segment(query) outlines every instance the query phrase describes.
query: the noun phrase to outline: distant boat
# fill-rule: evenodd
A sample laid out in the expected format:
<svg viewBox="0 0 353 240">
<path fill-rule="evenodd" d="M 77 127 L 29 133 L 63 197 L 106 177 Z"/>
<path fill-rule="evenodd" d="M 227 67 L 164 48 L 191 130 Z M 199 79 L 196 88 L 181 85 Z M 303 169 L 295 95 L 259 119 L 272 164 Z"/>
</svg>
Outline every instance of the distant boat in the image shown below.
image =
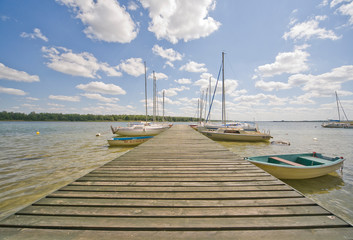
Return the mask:
<svg viewBox="0 0 353 240">
<path fill-rule="evenodd" d="M 335 121 L 333 120 L 330 121 L 326 123 L 323 123 L 321 126 L 325 128 L 353 128 L 353 123 L 349 121 L 341 103 L 339 99 L 336 91 L 335 90 L 337 109 L 338 113 L 338 117 L 339 119 Z M 346 120 L 347 121 L 341 121 L 341 110 L 344 115 Z"/>
<path fill-rule="evenodd" d="M 108 141 L 109 145 L 112 146 L 135 146 L 145 142 L 152 138 L 154 136 L 143 136 L 139 137 L 116 137 L 109 140 Z"/>
<path fill-rule="evenodd" d="M 333 172 L 343 166 L 344 159 L 341 157 L 336 157 L 332 158 L 323 156 L 322 154 L 316 153 L 305 153 L 301 154 L 273 155 L 262 156 L 248 157 L 244 159 L 254 164 L 274 176 L 281 179 L 305 179 L 319 177 L 327 174 Z"/>
</svg>

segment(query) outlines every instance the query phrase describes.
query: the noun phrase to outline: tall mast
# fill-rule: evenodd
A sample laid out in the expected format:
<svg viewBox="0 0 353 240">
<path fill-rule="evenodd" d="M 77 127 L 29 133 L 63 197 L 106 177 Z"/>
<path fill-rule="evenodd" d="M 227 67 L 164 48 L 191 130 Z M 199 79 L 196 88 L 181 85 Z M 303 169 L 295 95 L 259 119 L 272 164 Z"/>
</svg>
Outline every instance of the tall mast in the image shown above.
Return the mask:
<svg viewBox="0 0 353 240">
<path fill-rule="evenodd" d="M 165 90 L 163 90 L 163 116 L 162 121 L 164 122 L 165 121 L 164 117 L 164 113 L 165 101 Z"/>
<path fill-rule="evenodd" d="M 226 117 L 225 100 L 225 88 L 224 71 L 224 52 L 222 52 L 222 123 L 225 127 L 226 123 Z"/>
<path fill-rule="evenodd" d="M 153 122 L 156 122 L 156 80 L 155 73 L 153 70 Z"/>
<path fill-rule="evenodd" d="M 211 104 L 211 75 L 209 78 L 209 106 L 208 104 L 209 108 Z M 209 119 L 210 121 L 211 115 L 211 113 L 209 113 L 208 121 Z"/>
<path fill-rule="evenodd" d="M 146 124 L 148 120 L 148 114 L 147 99 L 147 79 L 146 66 L 146 62 L 144 62 L 145 78 L 145 104 L 146 120 Z"/>
<path fill-rule="evenodd" d="M 341 121 L 340 116 L 339 103 L 337 92 L 335 90 L 336 100 L 338 114 L 339 122 Z"/>
</svg>

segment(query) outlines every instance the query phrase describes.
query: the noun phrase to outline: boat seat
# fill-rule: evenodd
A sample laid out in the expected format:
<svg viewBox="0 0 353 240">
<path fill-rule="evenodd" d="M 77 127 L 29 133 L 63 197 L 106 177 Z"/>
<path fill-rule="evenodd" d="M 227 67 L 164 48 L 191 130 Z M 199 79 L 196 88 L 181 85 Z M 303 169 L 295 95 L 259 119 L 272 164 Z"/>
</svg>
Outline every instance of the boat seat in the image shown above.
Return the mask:
<svg viewBox="0 0 353 240">
<path fill-rule="evenodd" d="M 271 159 L 279 161 L 285 163 L 289 165 L 296 166 L 304 166 L 304 165 L 294 162 L 284 159 L 277 157 L 269 157 L 269 159 Z"/>
<path fill-rule="evenodd" d="M 302 156 L 298 158 L 302 159 L 307 160 L 320 163 L 324 164 L 331 163 L 332 163 L 332 161 L 323 159 L 321 158 L 314 157 L 308 156 Z"/>
</svg>

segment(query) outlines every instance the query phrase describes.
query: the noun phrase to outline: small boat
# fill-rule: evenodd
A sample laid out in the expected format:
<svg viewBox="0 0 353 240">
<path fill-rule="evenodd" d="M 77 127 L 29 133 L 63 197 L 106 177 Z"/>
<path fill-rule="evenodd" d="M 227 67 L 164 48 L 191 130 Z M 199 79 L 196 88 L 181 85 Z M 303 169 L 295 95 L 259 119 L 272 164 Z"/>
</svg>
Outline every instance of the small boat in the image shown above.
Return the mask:
<svg viewBox="0 0 353 240">
<path fill-rule="evenodd" d="M 247 157 L 244 159 L 250 162 L 266 171 L 272 175 L 280 179 L 305 179 L 319 177 L 335 171 L 343 166 L 344 158 L 342 157 L 335 157 L 333 158 L 324 156 L 321 154 L 313 152 L 315 153 L 292 154 L 280 155 L 271 155 L 263 156 Z"/>
<path fill-rule="evenodd" d="M 113 134 L 117 134 L 121 136 L 129 136 L 133 137 L 142 136 L 154 136 L 170 128 L 170 126 L 168 125 L 159 125 L 155 124 L 151 125 L 147 125 L 137 124 L 139 125 L 135 125 L 128 127 L 115 127 L 115 128 L 111 126 L 111 131 L 112 129 Z"/>
<path fill-rule="evenodd" d="M 266 142 L 270 140 L 271 139 L 271 135 L 267 133 L 263 133 L 257 130 L 250 130 L 250 131 L 240 128 L 218 128 L 217 130 L 213 131 L 201 131 L 201 133 L 210 138 L 214 140 L 225 141 L 235 141 L 256 142 L 261 142 L 265 141 Z"/>
<path fill-rule="evenodd" d="M 115 137 L 109 140 L 108 141 L 109 145 L 112 146 L 135 146 L 145 142 L 154 137 L 152 136 L 141 136 L 139 137 Z"/>
</svg>

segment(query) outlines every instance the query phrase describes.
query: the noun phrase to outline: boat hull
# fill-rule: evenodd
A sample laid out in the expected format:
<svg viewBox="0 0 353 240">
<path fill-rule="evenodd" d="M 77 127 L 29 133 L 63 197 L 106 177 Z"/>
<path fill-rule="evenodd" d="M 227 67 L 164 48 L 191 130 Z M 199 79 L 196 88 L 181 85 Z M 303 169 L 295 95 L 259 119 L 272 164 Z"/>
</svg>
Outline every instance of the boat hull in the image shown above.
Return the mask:
<svg viewBox="0 0 353 240">
<path fill-rule="evenodd" d="M 123 137 L 113 138 L 107 141 L 110 146 L 135 146 L 143 143 L 147 141 L 153 137 L 151 136 L 147 136 L 143 137 Z"/>
<path fill-rule="evenodd" d="M 209 131 L 203 131 L 202 134 L 214 140 L 223 141 L 237 141 L 256 142 L 266 142 L 270 140 L 271 138 L 272 137 L 266 134 L 238 134 L 224 133 L 220 133 Z"/>
<path fill-rule="evenodd" d="M 131 127 L 119 127 L 115 128 L 111 127 L 114 134 L 117 134 L 121 136 L 137 137 L 140 136 L 155 136 L 164 131 L 170 128 L 170 126 L 168 125 L 145 126 L 142 125 L 135 125 Z"/>
<path fill-rule="evenodd" d="M 261 157 L 256 157 L 244 158 L 248 161 L 259 167 L 274 176 L 280 179 L 305 179 L 318 177 L 326 175 L 339 169 L 343 166 L 344 159 L 337 158 L 329 160 L 327 160 L 320 158 L 316 158 L 316 165 L 307 166 L 303 165 L 299 166 L 295 166 L 283 164 L 283 163 L 279 164 L 263 161 L 264 156 L 259 156 Z M 282 157 L 287 159 L 289 158 L 285 158 L 291 155 L 277 155 L 275 156 L 267 156 L 268 158 L 275 157 Z M 307 158 L 311 160 L 315 157 L 306 157 L 309 155 L 307 154 L 302 158 L 306 159 Z M 294 162 L 293 164 L 297 164 L 294 160 L 288 160 Z M 299 156 L 300 159 L 300 155 L 292 155 L 295 156 Z M 258 159 L 262 159 L 261 161 Z"/>
</svg>

